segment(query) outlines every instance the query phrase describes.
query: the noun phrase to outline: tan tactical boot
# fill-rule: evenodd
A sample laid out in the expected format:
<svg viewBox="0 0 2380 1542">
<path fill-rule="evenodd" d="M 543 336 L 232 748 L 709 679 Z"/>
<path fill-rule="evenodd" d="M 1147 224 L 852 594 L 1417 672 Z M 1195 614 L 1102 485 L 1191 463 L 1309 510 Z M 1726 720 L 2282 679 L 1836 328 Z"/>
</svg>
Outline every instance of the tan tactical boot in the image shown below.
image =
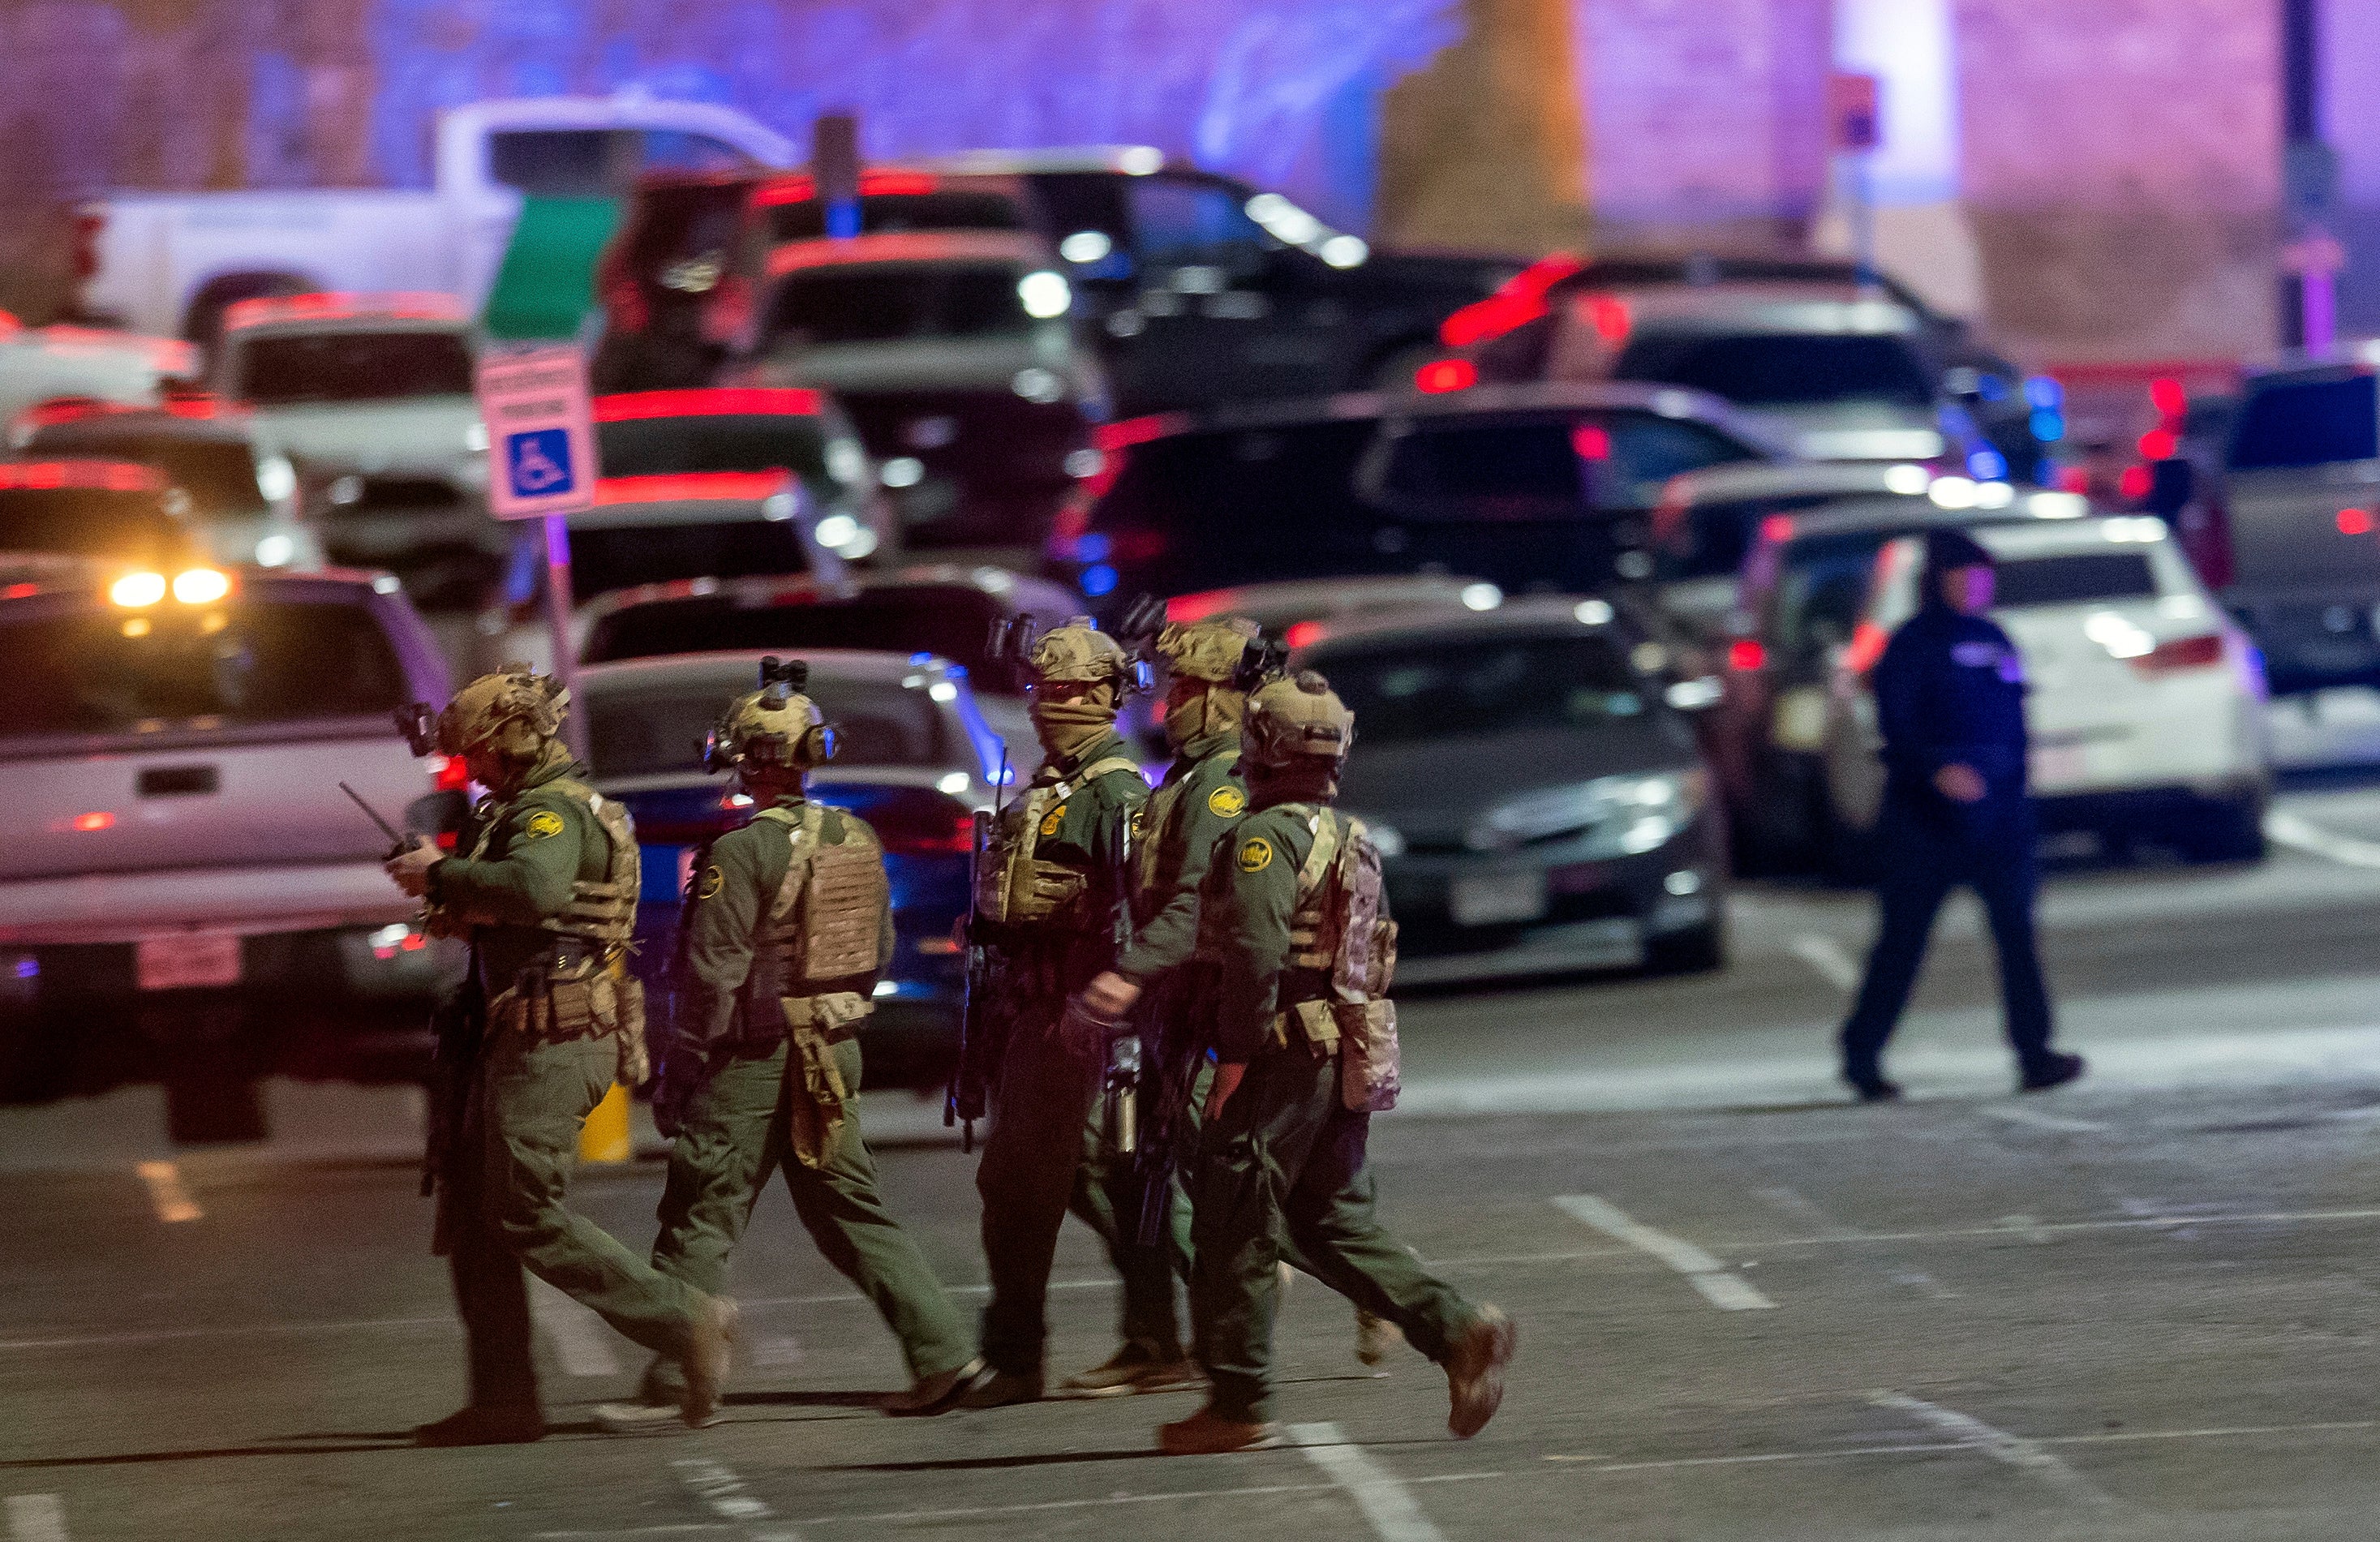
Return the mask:
<svg viewBox="0 0 2380 1542">
<path fill-rule="evenodd" d="M 1177 1352 L 1164 1356 L 1137 1340 L 1123 1345 L 1107 1362 L 1069 1378 L 1062 1385 L 1062 1390 L 1078 1397 L 1094 1398 L 1182 1390 L 1203 1385 L 1205 1378 L 1197 1366 Z"/>
<path fill-rule="evenodd" d="M 1160 1426 L 1159 1432 L 1160 1448 L 1167 1454 L 1214 1454 L 1271 1449 L 1281 1444 L 1281 1427 L 1274 1422 L 1250 1422 L 1225 1417 L 1208 1406 L 1185 1419 Z"/>
<path fill-rule="evenodd" d="M 1357 1308 L 1354 1355 L 1366 1367 L 1377 1367 L 1384 1361 L 1392 1348 L 1403 1341 L 1402 1330 L 1395 1325 L 1365 1309 Z"/>
<path fill-rule="evenodd" d="M 685 1396 L 680 1407 L 684 1422 L 688 1427 L 702 1428 L 716 1424 L 721 1419 L 720 1402 L 739 1320 L 738 1309 L 733 1301 L 697 1293 L 694 1318 L 683 1364 L 686 1379 Z"/>
<path fill-rule="evenodd" d="M 948 1411 L 958 1404 L 959 1398 L 982 1373 L 985 1362 L 977 1357 L 952 1370 L 918 1378 L 908 1391 L 887 1399 L 882 1410 L 890 1416 L 934 1416 Z"/>
<path fill-rule="evenodd" d="M 1450 1387 L 1449 1430 L 1459 1438 L 1468 1439 L 1482 1429 L 1499 1409 L 1503 1393 L 1503 1373 L 1515 1350 L 1517 1328 L 1501 1310 L 1491 1305 L 1482 1305 L 1477 1315 L 1451 1346 L 1444 1365 Z"/>
</svg>

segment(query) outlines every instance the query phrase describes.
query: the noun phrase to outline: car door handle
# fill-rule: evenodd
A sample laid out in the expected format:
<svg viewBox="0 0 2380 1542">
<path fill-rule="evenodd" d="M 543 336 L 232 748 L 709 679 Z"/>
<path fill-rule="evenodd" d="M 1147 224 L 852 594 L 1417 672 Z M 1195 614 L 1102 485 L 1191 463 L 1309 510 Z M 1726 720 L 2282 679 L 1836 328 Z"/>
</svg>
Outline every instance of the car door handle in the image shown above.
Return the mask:
<svg viewBox="0 0 2380 1542">
<path fill-rule="evenodd" d="M 219 791 L 219 770 L 213 765 L 172 766 L 143 770 L 137 778 L 137 793 L 145 797 L 203 795 L 211 795 Z"/>
</svg>

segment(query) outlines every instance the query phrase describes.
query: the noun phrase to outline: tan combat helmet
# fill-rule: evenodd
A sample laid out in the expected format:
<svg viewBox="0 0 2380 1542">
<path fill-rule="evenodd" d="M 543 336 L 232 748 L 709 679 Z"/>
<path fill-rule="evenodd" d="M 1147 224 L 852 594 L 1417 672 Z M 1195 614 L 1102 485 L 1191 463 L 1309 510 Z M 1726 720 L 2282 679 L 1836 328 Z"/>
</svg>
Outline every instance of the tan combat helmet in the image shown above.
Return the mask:
<svg viewBox="0 0 2380 1542">
<path fill-rule="evenodd" d="M 1240 617 L 1221 617 L 1184 624 L 1167 623 L 1159 633 L 1153 647 L 1173 674 L 1220 685 L 1233 682 L 1248 645 L 1258 637 L 1259 629 L 1255 622 Z"/>
<path fill-rule="evenodd" d="M 1320 674 L 1307 669 L 1261 685 L 1248 698 L 1242 728 L 1243 763 L 1281 770 L 1312 760 L 1325 760 L 1334 765 L 1342 760 L 1354 740 L 1354 717 Z"/>
<path fill-rule="evenodd" d="M 458 758 L 490 750 L 503 758 L 525 760 L 537 759 L 558 735 L 570 694 L 556 678 L 533 673 L 526 663 L 506 662 L 494 673 L 479 677 L 459 690 L 435 720 L 435 747 L 442 753 Z"/>
<path fill-rule="evenodd" d="M 760 664 L 760 689 L 735 698 L 724 710 L 705 742 L 703 769 L 715 771 L 782 768 L 807 771 L 831 760 L 836 749 L 836 735 L 813 700 L 804 694 L 809 671 L 807 662 L 767 658 Z"/>
<path fill-rule="evenodd" d="M 1026 662 L 1036 684 L 1083 683 L 1114 683 L 1118 700 L 1135 682 L 1135 660 L 1115 638 L 1098 629 L 1091 618 L 1080 615 L 1050 631 L 1032 646 Z"/>
</svg>

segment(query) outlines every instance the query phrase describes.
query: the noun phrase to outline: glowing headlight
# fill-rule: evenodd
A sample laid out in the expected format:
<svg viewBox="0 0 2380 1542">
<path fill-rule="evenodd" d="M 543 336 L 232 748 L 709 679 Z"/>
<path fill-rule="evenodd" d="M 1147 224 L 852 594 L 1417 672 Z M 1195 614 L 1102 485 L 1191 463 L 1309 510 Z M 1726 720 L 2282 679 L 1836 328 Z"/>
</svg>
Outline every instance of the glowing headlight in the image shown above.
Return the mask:
<svg viewBox="0 0 2380 1542">
<path fill-rule="evenodd" d="M 293 463 L 286 456 L 275 454 L 265 456 L 258 462 L 256 475 L 259 491 L 269 503 L 279 504 L 291 498 L 297 491 L 298 480 Z"/>
<path fill-rule="evenodd" d="M 860 444 L 852 439 L 838 437 L 829 441 L 824 451 L 824 464 L 829 477 L 837 482 L 847 485 L 856 484 L 865 480 L 868 467 L 867 456 Z"/>
<path fill-rule="evenodd" d="M 880 468 L 879 476 L 883 487 L 900 489 L 915 485 L 923 480 L 925 467 L 922 462 L 915 457 L 898 456 L 885 461 Z"/>
<path fill-rule="evenodd" d="M 938 790 L 946 795 L 955 796 L 963 795 L 967 791 L 970 779 L 965 771 L 953 771 L 944 775 L 936 783 Z"/>
<path fill-rule="evenodd" d="M 774 522 L 783 522 L 793 518 L 796 511 L 796 501 L 790 492 L 779 492 L 761 500 L 760 510 L 763 519 Z"/>
<path fill-rule="evenodd" d="M 167 591 L 167 582 L 163 575 L 152 572 L 139 572 L 122 576 L 112 584 L 109 590 L 110 599 L 117 605 L 131 608 L 150 606 L 161 602 Z"/>
<path fill-rule="evenodd" d="M 172 591 L 176 601 L 188 604 L 210 603 L 224 598 L 229 592 L 230 581 L 226 575 L 217 570 L 207 568 L 185 570 L 172 580 Z"/>
<path fill-rule="evenodd" d="M 1012 379 L 1012 388 L 1017 395 L 1034 403 L 1046 405 L 1061 401 L 1065 395 L 1065 382 L 1054 371 L 1036 366 L 1029 366 L 1017 371 Z"/>
<path fill-rule="evenodd" d="M 854 541 L 861 528 L 857 520 L 846 514 L 833 514 L 818 520 L 814 535 L 820 544 L 839 552 L 845 551 Z"/>
<path fill-rule="evenodd" d="M 1070 233 L 1059 245 L 1060 255 L 1069 262 L 1085 265 L 1100 261 L 1110 255 L 1112 249 L 1112 239 L 1106 233 L 1093 228 Z"/>
<path fill-rule="evenodd" d="M 1503 597 L 1501 589 L 1492 583 L 1479 582 L 1465 586 L 1459 593 L 1459 601 L 1465 609 L 1483 612 L 1496 609 L 1500 606 Z"/>
<path fill-rule="evenodd" d="M 277 567 L 285 565 L 293 560 L 296 552 L 296 544 L 293 538 L 285 534 L 271 534 L 261 539 L 254 548 L 254 559 L 259 565 L 266 567 Z"/>
<path fill-rule="evenodd" d="M 1351 235 L 1334 235 L 1321 243 L 1318 254 L 1326 264 L 1338 269 L 1350 269 L 1359 266 L 1369 258 L 1368 244 L 1360 237 Z"/>
<path fill-rule="evenodd" d="M 1019 299 L 1027 315 L 1038 320 L 1050 320 L 1065 315 L 1072 307 L 1071 285 L 1062 274 L 1048 270 L 1037 270 L 1021 276 L 1016 286 Z"/>
</svg>

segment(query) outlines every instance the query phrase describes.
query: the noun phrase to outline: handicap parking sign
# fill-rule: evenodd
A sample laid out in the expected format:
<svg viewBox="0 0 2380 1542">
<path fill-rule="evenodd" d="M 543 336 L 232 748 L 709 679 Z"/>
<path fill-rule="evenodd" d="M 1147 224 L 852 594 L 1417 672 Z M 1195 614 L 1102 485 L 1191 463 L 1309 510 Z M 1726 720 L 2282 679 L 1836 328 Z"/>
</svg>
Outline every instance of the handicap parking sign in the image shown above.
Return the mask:
<svg viewBox="0 0 2380 1542">
<path fill-rule="evenodd" d="M 575 492 L 576 482 L 570 463 L 569 433 L 567 428 L 552 428 L 511 434 L 505 439 L 505 468 L 512 493 L 516 498 L 539 498 Z"/>
<path fill-rule="evenodd" d="M 591 506 L 598 472 L 584 354 L 576 346 L 565 344 L 492 348 L 477 361 L 477 394 L 492 452 L 488 486 L 490 512 L 500 518 L 513 519 L 572 514 Z"/>
</svg>

